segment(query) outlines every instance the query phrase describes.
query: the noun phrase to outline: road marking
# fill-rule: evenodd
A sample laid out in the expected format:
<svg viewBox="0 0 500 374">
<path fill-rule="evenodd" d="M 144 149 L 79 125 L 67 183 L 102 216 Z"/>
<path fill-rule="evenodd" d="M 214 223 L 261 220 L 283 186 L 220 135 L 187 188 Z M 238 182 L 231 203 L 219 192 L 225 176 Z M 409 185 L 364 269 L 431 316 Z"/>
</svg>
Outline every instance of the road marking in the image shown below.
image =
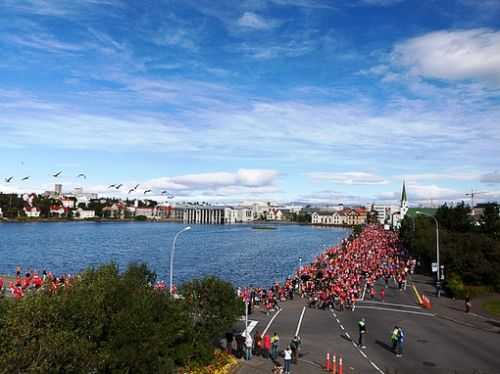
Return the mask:
<svg viewBox="0 0 500 374">
<path fill-rule="evenodd" d="M 247 336 L 247 334 L 251 334 L 251 333 L 256 326 L 257 326 L 258 322 L 259 321 L 255 321 L 251 320 L 253 321 L 249 321 L 249 325 L 248 326 L 244 331 L 245 336 Z"/>
<path fill-rule="evenodd" d="M 319 364 L 315 362 L 305 359 L 299 358 L 298 361 L 301 361 L 317 367 L 322 368 L 322 365 Z"/>
<path fill-rule="evenodd" d="M 369 309 L 380 310 L 396 312 L 421 315 L 434 317 L 435 315 L 436 314 L 424 312 L 411 311 L 395 309 L 378 307 L 374 306 L 360 306 L 357 308 L 362 309 Z"/>
<path fill-rule="evenodd" d="M 368 301 L 360 301 L 360 303 L 365 303 L 376 304 L 385 305 L 402 307 L 407 308 L 421 309 L 421 307 L 419 306 L 410 305 L 404 304 L 390 303 L 378 301 L 372 301 L 366 300 Z"/>
<path fill-rule="evenodd" d="M 374 362 L 370 361 L 370 363 L 379 373 L 384 374 L 384 373 Z"/>
<path fill-rule="evenodd" d="M 282 310 L 283 309 L 279 309 L 274 315 L 268 323 L 266 327 L 262 333 L 262 336 L 264 336 L 267 332 L 269 329 L 271 325 L 275 319 L 279 314 Z"/>
<path fill-rule="evenodd" d="M 361 300 L 364 301 L 366 291 L 367 287 L 367 284 L 366 281 L 364 287 Z"/>
<path fill-rule="evenodd" d="M 303 319 L 305 313 L 306 307 L 304 306 L 298 322 L 297 328 L 295 334 L 295 336 L 299 336 L 299 333 Z"/>
<path fill-rule="evenodd" d="M 373 368 L 377 370 L 380 374 L 385 374 L 375 363 L 368 358 L 368 356 L 362 349 L 359 345 L 352 340 L 348 332 L 346 331 L 344 335 L 350 340 L 354 348 L 371 364 Z M 343 325 L 339 322 L 339 326 L 343 329 L 344 329 Z M 335 320 L 339 321 L 338 319 Z"/>
</svg>

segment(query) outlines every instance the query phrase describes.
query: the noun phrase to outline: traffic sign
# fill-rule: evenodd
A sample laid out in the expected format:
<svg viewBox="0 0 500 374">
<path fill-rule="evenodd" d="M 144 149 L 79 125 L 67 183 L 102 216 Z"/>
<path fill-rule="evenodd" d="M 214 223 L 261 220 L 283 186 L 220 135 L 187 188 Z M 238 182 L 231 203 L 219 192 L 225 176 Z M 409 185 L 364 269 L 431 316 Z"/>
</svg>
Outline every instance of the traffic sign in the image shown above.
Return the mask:
<svg viewBox="0 0 500 374">
<path fill-rule="evenodd" d="M 438 267 L 437 262 L 433 262 L 432 265 L 432 272 L 436 272 L 438 271 Z"/>
</svg>

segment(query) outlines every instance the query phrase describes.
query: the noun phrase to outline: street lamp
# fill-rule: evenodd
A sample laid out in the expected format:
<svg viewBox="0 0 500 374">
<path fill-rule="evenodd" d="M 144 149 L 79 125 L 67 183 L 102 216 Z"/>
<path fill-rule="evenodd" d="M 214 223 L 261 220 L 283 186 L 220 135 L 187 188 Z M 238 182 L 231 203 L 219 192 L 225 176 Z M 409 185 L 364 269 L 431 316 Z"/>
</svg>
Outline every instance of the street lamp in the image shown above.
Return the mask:
<svg viewBox="0 0 500 374">
<path fill-rule="evenodd" d="M 432 218 L 434 221 L 436 225 L 436 254 L 437 268 L 436 272 L 437 278 L 436 285 L 437 293 L 437 297 L 440 297 L 440 267 L 439 246 L 439 227 L 438 220 L 433 216 L 424 212 L 416 211 L 417 216 L 418 215 L 424 215 Z"/>
<path fill-rule="evenodd" d="M 170 256 L 170 292 L 172 295 L 173 287 L 173 263 L 175 251 L 175 246 L 177 238 L 180 234 L 187 231 L 191 229 L 191 228 L 192 227 L 188 226 L 176 233 L 176 234 L 173 241 L 172 248 Z"/>
</svg>

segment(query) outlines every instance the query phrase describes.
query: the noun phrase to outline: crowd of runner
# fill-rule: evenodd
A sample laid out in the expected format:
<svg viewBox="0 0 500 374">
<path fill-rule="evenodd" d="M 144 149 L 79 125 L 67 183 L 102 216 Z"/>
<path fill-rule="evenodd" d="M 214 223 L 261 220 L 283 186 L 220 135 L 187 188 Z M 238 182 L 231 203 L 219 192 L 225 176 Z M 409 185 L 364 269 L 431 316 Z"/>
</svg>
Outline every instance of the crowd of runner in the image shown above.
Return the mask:
<svg viewBox="0 0 500 374">
<path fill-rule="evenodd" d="M 298 297 L 306 298 L 308 306 L 321 309 L 332 308 L 339 311 L 352 310 L 357 301 L 365 297 L 375 298 L 377 294 L 384 302 L 385 290 L 391 278 L 401 290 L 406 289 L 408 275 L 413 273 L 416 263 L 401 246 L 396 233 L 375 225 L 367 225 L 358 236 L 352 236 L 342 241 L 339 245 L 330 248 L 315 258 L 312 262 L 300 268 L 282 284 L 276 283 L 268 288 L 237 288 L 238 295 L 248 306 L 249 315 L 256 306 L 268 314 L 280 308 L 280 303 Z M 271 358 L 276 364 L 278 339 L 277 333 L 262 336 L 257 330 L 253 338 L 244 334 L 234 339 L 235 347 L 230 346 L 233 341 L 226 338 L 226 349 L 249 359 L 253 353 Z M 289 371 L 290 358 L 296 362 L 300 345 L 300 337 L 295 337 L 283 352 L 285 373 Z M 376 283 L 381 279 L 385 282 L 376 290 Z M 287 354 L 288 348 L 292 354 Z"/>
<path fill-rule="evenodd" d="M 340 311 L 352 309 L 356 302 L 366 293 L 372 298 L 379 293 L 382 301 L 385 295 L 384 286 L 377 292 L 375 284 L 379 279 L 383 279 L 386 286 L 390 279 L 394 280 L 400 289 L 405 289 L 408 275 L 414 271 L 415 263 L 401 246 L 395 232 L 384 230 L 381 226 L 371 225 L 365 227 L 359 236 L 345 239 L 337 246 L 330 248 L 314 259 L 312 263 L 304 266 L 299 269 L 282 284 L 276 283 L 268 289 L 260 288 L 252 288 L 238 289 L 238 294 L 243 300 L 248 302 L 250 310 L 255 306 L 259 306 L 267 312 L 279 308 L 279 303 L 297 296 L 307 297 L 309 306 L 323 309 L 331 307 Z"/>
</svg>

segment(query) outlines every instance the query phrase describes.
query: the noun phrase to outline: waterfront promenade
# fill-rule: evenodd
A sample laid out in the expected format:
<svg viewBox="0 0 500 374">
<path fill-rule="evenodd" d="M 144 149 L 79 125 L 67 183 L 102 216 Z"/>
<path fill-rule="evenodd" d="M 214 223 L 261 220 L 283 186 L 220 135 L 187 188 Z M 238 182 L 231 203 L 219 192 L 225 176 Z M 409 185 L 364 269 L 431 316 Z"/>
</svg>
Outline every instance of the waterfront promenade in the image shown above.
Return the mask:
<svg viewBox="0 0 500 374">
<path fill-rule="evenodd" d="M 500 372 L 500 357 L 497 352 L 500 341 L 500 322 L 475 313 L 468 315 L 458 308 L 455 302 L 445 297 L 438 299 L 432 296 L 433 287 L 429 283 L 429 279 L 415 275 L 410 283 L 429 296 L 433 306 L 431 310 L 424 309 L 417 305 L 416 299 L 411 286 L 401 292 L 392 280 L 387 287 L 384 304 L 377 298 L 370 300 L 367 294 L 357 304 L 354 310 L 341 312 L 308 308 L 304 299 L 299 298 L 281 303 L 281 309 L 268 316 L 258 308 L 249 317 L 251 321 L 257 321 L 252 332 L 265 330 L 268 334 L 279 333 L 280 339 L 281 352 L 291 340 L 298 329 L 303 343 L 298 365 L 292 365 L 291 374 L 325 373 L 325 358 L 327 352 L 343 358 L 343 373 L 372 374 L 428 374 L 459 374 L 486 373 L 495 374 Z M 250 361 L 242 361 L 237 374 L 270 373 L 273 366 L 271 360 L 255 357 Z M 396 325 L 403 327 L 406 335 L 403 357 L 396 357 L 391 350 L 390 338 L 392 329 Z M 367 327 L 366 342 L 366 349 L 360 350 L 356 343 L 358 335 L 357 321 L 362 317 L 366 318 Z M 380 282 L 376 285 L 381 287 L 384 282 Z M 283 356 L 278 360 L 283 363 Z"/>
</svg>

